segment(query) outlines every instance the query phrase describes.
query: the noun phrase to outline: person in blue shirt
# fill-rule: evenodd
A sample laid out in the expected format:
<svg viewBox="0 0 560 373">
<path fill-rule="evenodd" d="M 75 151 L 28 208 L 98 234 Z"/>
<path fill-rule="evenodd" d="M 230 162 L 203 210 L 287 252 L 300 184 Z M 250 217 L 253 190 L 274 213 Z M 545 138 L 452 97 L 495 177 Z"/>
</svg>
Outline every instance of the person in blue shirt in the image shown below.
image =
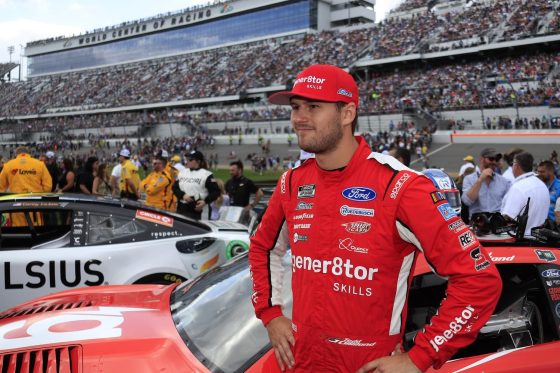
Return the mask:
<svg viewBox="0 0 560 373">
<path fill-rule="evenodd" d="M 465 205 L 469 207 L 469 219 L 472 220 L 473 214 L 483 213 L 488 214 L 500 211 L 503 198 L 511 186 L 511 182 L 496 172 L 497 165 L 502 156 L 493 148 L 486 148 L 481 151 L 479 162 L 479 166 L 480 170 L 466 176 L 463 180 L 463 189 L 462 200 Z"/>
<path fill-rule="evenodd" d="M 545 160 L 538 164 L 537 172 L 538 176 L 546 185 L 548 189 L 550 197 L 550 206 L 548 214 L 548 218 L 551 222 L 555 222 L 555 206 L 556 202 L 560 196 L 560 180 L 555 177 L 555 172 L 554 163 L 549 160 Z"/>
</svg>

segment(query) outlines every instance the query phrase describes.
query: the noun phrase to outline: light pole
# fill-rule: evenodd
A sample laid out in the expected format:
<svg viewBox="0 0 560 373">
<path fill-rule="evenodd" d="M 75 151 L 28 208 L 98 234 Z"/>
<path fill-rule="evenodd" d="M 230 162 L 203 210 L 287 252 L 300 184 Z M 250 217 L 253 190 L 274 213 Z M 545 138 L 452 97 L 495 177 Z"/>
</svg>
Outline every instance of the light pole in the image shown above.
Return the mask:
<svg viewBox="0 0 560 373">
<path fill-rule="evenodd" d="M 513 103 L 516 111 L 516 123 L 518 123 L 520 118 L 519 117 L 518 98 L 517 93 L 512 84 L 508 76 L 507 77 L 506 75 L 507 83 L 510 87 L 512 91 L 513 96 L 512 97 L 510 93 L 510 97 L 513 99 Z"/>
<path fill-rule="evenodd" d="M 7 50 L 9 54 L 9 62 L 12 62 L 12 55 L 14 52 L 15 48 L 12 44 L 12 46 L 8 46 L 7 49 Z"/>
</svg>

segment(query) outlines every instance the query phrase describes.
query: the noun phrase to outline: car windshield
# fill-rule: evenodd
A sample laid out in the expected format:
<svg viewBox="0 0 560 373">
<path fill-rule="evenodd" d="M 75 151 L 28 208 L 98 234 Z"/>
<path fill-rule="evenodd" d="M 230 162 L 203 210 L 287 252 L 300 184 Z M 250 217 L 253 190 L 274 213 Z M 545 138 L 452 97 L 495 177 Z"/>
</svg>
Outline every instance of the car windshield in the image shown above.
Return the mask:
<svg viewBox="0 0 560 373">
<path fill-rule="evenodd" d="M 177 288 L 171 297 L 171 310 L 175 324 L 181 336 L 190 350 L 211 372 L 242 372 L 263 353 L 270 348 L 268 335 L 260 320 L 255 317 L 251 300 L 252 286 L 246 254 L 235 260 Z M 291 278 L 290 259 L 287 253 L 284 259 L 284 299 L 288 299 L 284 312 L 289 316 L 291 315 Z"/>
</svg>

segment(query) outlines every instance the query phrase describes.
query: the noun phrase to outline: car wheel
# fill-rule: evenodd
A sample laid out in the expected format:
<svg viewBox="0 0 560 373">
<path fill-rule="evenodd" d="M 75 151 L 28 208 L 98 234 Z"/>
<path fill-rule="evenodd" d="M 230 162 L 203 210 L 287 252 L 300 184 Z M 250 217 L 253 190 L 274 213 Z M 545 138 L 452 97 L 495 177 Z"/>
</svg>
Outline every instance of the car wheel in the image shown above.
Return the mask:
<svg viewBox="0 0 560 373">
<path fill-rule="evenodd" d="M 237 240 L 233 240 L 227 245 L 226 250 L 226 258 L 229 259 L 233 258 L 247 251 L 248 251 L 248 244 L 243 241 Z"/>
<path fill-rule="evenodd" d="M 542 315 L 540 310 L 537 304 L 531 300 L 527 300 L 524 307 L 527 313 L 527 317 L 529 324 L 528 326 L 530 331 L 531 337 L 533 341 L 533 345 L 540 344 L 544 342 L 544 331 Z"/>
<path fill-rule="evenodd" d="M 153 274 L 142 278 L 135 282 L 135 284 L 156 284 L 167 285 L 175 283 L 179 284 L 186 281 L 187 279 L 179 275 L 174 274 L 170 273 L 159 273 Z"/>
</svg>

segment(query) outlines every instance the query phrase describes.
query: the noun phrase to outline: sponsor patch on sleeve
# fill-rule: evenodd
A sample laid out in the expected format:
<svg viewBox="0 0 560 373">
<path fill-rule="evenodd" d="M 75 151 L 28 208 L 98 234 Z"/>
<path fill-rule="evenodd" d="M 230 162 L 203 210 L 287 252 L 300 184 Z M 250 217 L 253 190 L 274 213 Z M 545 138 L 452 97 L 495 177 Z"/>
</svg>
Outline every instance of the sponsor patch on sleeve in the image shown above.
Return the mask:
<svg viewBox="0 0 560 373">
<path fill-rule="evenodd" d="M 474 266 L 476 271 L 484 270 L 485 269 L 491 265 L 482 252 L 480 246 L 471 250 L 470 255 L 474 262 Z"/>
<path fill-rule="evenodd" d="M 441 192 L 437 191 L 435 191 L 430 193 L 430 196 L 434 204 L 436 204 L 442 201 L 445 201 L 446 199 L 445 195 Z"/>
<path fill-rule="evenodd" d="M 473 234 L 469 229 L 458 236 L 459 242 L 463 250 L 464 250 L 475 243 L 476 241 Z"/>
<path fill-rule="evenodd" d="M 437 207 L 438 210 L 446 222 L 454 217 L 456 217 L 456 213 L 454 211 L 448 203 L 445 203 L 438 206 Z"/>
</svg>

